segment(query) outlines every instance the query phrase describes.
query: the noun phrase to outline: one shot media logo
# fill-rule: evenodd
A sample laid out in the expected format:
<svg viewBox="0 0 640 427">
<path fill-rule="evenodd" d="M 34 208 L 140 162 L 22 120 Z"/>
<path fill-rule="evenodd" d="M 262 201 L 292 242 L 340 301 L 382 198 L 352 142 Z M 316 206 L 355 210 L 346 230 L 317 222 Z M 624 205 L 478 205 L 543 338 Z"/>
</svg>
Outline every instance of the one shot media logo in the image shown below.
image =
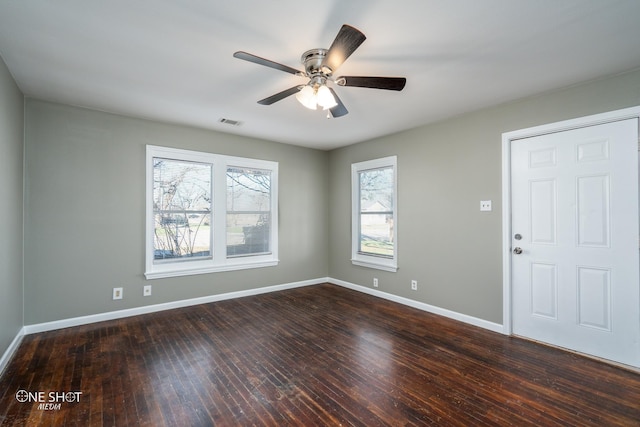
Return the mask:
<svg viewBox="0 0 640 427">
<path fill-rule="evenodd" d="M 21 403 L 38 403 L 38 410 L 60 410 L 63 404 L 70 403 L 79 403 L 81 399 L 82 393 L 81 391 L 52 391 L 48 392 L 40 391 L 29 391 L 20 389 L 16 392 L 15 397 L 16 400 Z"/>
</svg>

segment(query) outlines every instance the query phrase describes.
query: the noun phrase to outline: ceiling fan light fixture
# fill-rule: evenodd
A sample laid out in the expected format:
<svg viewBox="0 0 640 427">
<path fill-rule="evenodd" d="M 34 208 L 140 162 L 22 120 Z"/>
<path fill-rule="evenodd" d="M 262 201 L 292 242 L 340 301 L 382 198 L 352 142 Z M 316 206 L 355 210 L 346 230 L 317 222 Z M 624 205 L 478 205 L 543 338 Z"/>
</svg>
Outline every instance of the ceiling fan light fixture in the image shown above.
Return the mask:
<svg viewBox="0 0 640 427">
<path fill-rule="evenodd" d="M 312 86 L 306 85 L 296 94 L 296 99 L 304 106 L 309 109 L 316 110 L 318 105 L 316 92 Z"/>
<path fill-rule="evenodd" d="M 317 93 L 317 103 L 325 110 L 330 109 L 338 105 L 334 97 L 329 89 L 326 85 L 323 85 L 318 88 Z"/>
</svg>

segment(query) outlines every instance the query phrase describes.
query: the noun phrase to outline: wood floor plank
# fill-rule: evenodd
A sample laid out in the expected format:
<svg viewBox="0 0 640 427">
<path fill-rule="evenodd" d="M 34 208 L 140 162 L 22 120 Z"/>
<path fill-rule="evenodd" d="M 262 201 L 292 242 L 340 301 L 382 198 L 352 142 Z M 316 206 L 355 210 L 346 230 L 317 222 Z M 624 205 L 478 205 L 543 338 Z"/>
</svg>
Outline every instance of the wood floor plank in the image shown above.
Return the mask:
<svg viewBox="0 0 640 427">
<path fill-rule="evenodd" d="M 640 374 L 632 371 L 517 338 L 502 335 L 340 287 L 325 284 L 173 310 L 26 336 L 0 380 L 0 425 L 137 426 L 315 426 L 503 426 L 640 426 Z M 19 402 L 15 394 L 20 390 L 31 392 L 82 392 L 79 402 L 64 402 L 56 409 L 39 409 L 39 402 Z"/>
</svg>

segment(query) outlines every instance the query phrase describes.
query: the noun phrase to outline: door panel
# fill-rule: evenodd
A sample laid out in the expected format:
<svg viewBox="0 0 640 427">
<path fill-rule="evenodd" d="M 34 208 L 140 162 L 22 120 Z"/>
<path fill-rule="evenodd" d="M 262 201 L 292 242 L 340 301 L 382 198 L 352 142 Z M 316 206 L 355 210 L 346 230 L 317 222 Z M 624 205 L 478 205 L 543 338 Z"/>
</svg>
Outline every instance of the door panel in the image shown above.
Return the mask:
<svg viewBox="0 0 640 427">
<path fill-rule="evenodd" d="M 611 332 L 611 293 L 610 270 L 594 268 L 578 267 L 578 297 L 579 303 L 578 308 L 579 326 L 591 327 L 606 331 Z"/>
<path fill-rule="evenodd" d="M 531 263 L 531 314 L 557 320 L 557 272 L 556 265 L 552 264 L 536 263 Z"/>
<path fill-rule="evenodd" d="M 599 176 L 586 176 L 577 178 L 577 197 L 578 201 L 577 205 L 578 227 L 578 246 L 585 247 L 600 247 L 604 248 L 609 247 L 610 235 L 610 216 L 609 175 L 601 175 Z"/>
<path fill-rule="evenodd" d="M 638 119 L 620 121 L 511 141 L 511 173 L 512 227 L 513 235 L 520 234 L 522 239 L 512 239 L 512 247 L 517 248 L 511 258 L 512 284 L 512 327 L 515 334 L 623 363 L 640 367 L 640 266 L 638 260 Z"/>
<path fill-rule="evenodd" d="M 532 243 L 539 244 L 556 244 L 556 223 L 557 219 L 556 202 L 556 179 L 545 179 L 543 180 L 534 180 L 529 183 L 530 204 L 529 214 L 531 226 L 531 232 L 530 232 Z"/>
</svg>

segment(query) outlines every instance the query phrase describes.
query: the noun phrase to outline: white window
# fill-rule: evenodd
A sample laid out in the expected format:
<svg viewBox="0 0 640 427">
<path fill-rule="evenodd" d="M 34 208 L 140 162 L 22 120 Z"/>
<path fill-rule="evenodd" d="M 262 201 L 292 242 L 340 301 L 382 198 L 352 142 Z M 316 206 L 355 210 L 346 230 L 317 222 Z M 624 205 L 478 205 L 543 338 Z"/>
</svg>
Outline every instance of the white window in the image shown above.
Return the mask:
<svg viewBox="0 0 640 427">
<path fill-rule="evenodd" d="M 352 263 L 356 265 L 380 269 L 393 272 L 397 271 L 397 156 L 392 156 L 384 158 L 352 164 Z"/>
<path fill-rule="evenodd" d="M 278 224 L 277 217 L 277 188 L 278 162 L 265 161 L 148 145 L 147 149 L 146 252 L 146 268 L 145 275 L 148 279 L 271 266 L 278 264 L 277 249 Z"/>
</svg>

